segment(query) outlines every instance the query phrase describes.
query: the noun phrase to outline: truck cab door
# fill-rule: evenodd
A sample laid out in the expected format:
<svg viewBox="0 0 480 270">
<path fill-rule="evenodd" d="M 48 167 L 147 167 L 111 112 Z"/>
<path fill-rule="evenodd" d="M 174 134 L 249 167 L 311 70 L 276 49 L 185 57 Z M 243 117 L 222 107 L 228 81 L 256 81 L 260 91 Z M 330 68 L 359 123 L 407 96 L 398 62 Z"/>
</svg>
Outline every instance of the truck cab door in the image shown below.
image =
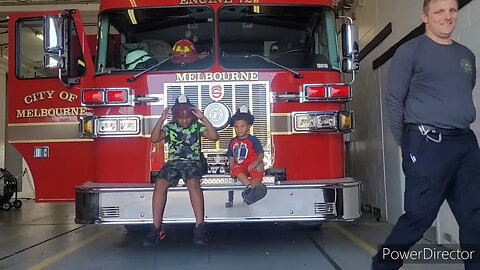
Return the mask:
<svg viewBox="0 0 480 270">
<path fill-rule="evenodd" d="M 81 116 L 88 114 L 88 109 L 81 104 L 80 89 L 92 86 L 93 81 L 94 67 L 83 25 L 78 10 L 65 11 L 34 12 L 10 14 L 9 19 L 9 51 L 8 58 L 9 64 L 7 100 L 8 104 L 7 129 L 8 140 L 21 154 L 30 169 L 35 187 L 35 197 L 38 202 L 69 201 L 74 199 L 74 187 L 94 178 L 92 140 L 80 137 L 79 128 L 79 120 Z M 44 45 L 47 41 L 54 42 L 54 33 L 45 33 L 44 27 L 48 17 L 63 17 L 65 47 L 62 55 L 45 54 Z"/>
</svg>

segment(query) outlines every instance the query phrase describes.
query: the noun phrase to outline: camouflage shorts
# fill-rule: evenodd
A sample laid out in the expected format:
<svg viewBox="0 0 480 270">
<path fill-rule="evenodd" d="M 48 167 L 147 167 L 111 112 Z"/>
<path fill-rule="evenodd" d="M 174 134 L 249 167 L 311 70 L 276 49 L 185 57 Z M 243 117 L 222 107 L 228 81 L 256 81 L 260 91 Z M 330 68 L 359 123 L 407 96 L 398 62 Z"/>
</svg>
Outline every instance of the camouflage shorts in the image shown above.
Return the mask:
<svg viewBox="0 0 480 270">
<path fill-rule="evenodd" d="M 187 180 L 195 180 L 199 181 L 202 177 L 201 166 L 200 161 L 170 161 L 166 163 L 155 177 L 155 181 L 159 179 L 163 179 L 169 182 L 171 187 L 177 186 L 180 179 L 181 179 L 186 183 Z"/>
</svg>

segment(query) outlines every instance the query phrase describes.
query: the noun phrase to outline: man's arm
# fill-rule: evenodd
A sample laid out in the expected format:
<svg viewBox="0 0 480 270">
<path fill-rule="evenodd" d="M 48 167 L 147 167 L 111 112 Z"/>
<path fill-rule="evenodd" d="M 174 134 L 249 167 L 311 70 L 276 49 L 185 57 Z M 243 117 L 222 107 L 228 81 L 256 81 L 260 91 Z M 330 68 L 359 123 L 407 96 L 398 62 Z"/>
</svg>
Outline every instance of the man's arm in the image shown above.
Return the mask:
<svg viewBox="0 0 480 270">
<path fill-rule="evenodd" d="M 413 51 L 411 47 L 402 46 L 397 51 L 392 59 L 389 70 L 388 77 L 385 100 L 387 116 L 390 121 L 390 125 L 392 133 L 396 141 L 400 146 L 403 128 L 404 114 L 404 106 L 413 73 L 414 66 L 413 61 Z"/>
</svg>

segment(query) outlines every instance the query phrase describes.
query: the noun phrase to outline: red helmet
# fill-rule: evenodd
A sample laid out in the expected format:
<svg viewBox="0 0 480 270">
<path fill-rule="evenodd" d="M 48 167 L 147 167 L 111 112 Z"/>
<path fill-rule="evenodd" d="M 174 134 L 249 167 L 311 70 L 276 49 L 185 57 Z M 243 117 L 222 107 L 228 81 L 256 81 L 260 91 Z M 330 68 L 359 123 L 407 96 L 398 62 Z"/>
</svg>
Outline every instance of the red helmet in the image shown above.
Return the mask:
<svg viewBox="0 0 480 270">
<path fill-rule="evenodd" d="M 171 61 L 174 63 L 191 63 L 195 62 L 198 58 L 198 56 L 195 47 L 192 42 L 186 39 L 182 39 L 182 40 L 177 41 L 174 45 L 172 49 L 172 56 Z"/>
</svg>

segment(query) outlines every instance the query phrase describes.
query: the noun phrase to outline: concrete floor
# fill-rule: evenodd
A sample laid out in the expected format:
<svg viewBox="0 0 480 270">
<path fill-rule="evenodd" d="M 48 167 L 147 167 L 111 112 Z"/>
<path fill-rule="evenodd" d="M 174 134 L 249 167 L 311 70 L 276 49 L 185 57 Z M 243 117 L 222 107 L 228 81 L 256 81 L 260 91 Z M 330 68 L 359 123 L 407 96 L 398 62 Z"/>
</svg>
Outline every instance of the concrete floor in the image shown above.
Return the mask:
<svg viewBox="0 0 480 270">
<path fill-rule="evenodd" d="M 211 270 L 280 269 L 337 270 L 370 269 L 371 256 L 375 253 L 377 245 L 383 241 L 391 229 L 390 225 L 375 220 L 367 216 L 354 223 L 327 223 L 320 229 L 310 229 L 291 224 L 209 224 L 209 230 L 213 241 L 207 246 L 193 246 L 191 242 L 193 225 L 166 225 L 167 237 L 161 245 L 147 248 L 141 245 L 146 232 L 127 233 L 122 225 L 79 225 L 74 223 L 74 204 L 36 204 L 32 201 L 24 201 L 23 208 L 0 212 L 0 269 L 4 270 L 63 269 L 73 270 L 142 269 L 206 269 Z M 461 270 L 464 266 L 457 264 L 406 264 L 403 269 L 412 270 Z M 430 243 L 434 236 L 434 231 L 426 235 L 422 243 Z"/>
</svg>

